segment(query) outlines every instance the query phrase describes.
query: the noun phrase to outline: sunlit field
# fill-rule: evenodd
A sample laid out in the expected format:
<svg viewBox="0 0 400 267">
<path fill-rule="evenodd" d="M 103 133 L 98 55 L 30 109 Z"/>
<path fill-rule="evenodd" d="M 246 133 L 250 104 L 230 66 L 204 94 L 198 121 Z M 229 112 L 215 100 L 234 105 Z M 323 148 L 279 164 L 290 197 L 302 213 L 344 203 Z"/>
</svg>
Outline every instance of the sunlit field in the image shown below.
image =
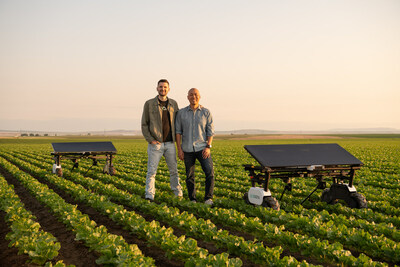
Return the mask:
<svg viewBox="0 0 400 267">
<path fill-rule="evenodd" d="M 52 138 L 0 139 L 0 225 L 1 265 L 8 263 L 15 266 L 42 265 L 55 266 L 72 265 L 83 266 L 103 265 L 158 266 L 305 266 L 311 265 L 334 266 L 393 266 L 400 263 L 400 136 L 340 136 L 335 139 L 283 139 L 231 140 L 229 136 L 216 138 L 213 143 L 212 154 L 215 172 L 214 206 L 210 207 L 203 203 L 205 178 L 199 164 L 196 168 L 197 203 L 190 202 L 187 196 L 183 161 L 177 162 L 184 194 L 183 199 L 176 198 L 170 190 L 168 169 L 164 160 L 161 160 L 156 178 L 156 191 L 155 202 L 149 202 L 143 198 L 147 165 L 147 144 L 144 139 L 114 138 Z M 337 143 L 363 162 L 364 166 L 356 172 L 354 184 L 358 192 L 367 198 L 368 209 L 352 209 L 341 203 L 330 205 L 320 200 L 322 190 L 318 190 L 301 206 L 303 199 L 318 185 L 314 178 L 294 178 L 292 191 L 286 193 L 280 201 L 280 210 L 246 204 L 242 197 L 251 187 L 248 174 L 241 165 L 258 163 L 243 149 L 244 145 L 267 144 L 304 144 L 309 143 Z M 79 160 L 79 168 L 72 170 L 73 163 L 69 160 L 62 160 L 63 178 L 52 173 L 53 160 L 51 142 L 112 141 L 118 152 L 113 162 L 116 172 L 114 176 L 103 174 L 104 161 L 91 168 L 92 160 Z M 279 179 L 271 179 L 270 186 L 273 197 L 279 199 L 285 184 Z M 331 180 L 327 178 L 327 185 L 331 185 Z"/>
</svg>

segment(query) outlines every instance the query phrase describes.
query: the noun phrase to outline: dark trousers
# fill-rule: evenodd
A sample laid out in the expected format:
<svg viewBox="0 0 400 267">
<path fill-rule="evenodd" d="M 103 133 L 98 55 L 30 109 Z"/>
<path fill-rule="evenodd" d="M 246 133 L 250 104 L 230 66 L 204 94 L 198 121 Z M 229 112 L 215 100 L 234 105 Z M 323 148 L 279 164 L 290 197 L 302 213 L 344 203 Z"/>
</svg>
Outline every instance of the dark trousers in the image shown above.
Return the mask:
<svg viewBox="0 0 400 267">
<path fill-rule="evenodd" d="M 200 163 L 202 168 L 205 174 L 205 195 L 204 200 L 212 199 L 213 195 L 214 183 L 214 173 L 213 162 L 211 156 L 205 160 L 202 156 L 202 151 L 198 152 L 184 152 L 184 160 L 186 171 L 186 183 L 190 200 L 196 200 L 195 176 L 195 164 L 196 158 Z"/>
</svg>

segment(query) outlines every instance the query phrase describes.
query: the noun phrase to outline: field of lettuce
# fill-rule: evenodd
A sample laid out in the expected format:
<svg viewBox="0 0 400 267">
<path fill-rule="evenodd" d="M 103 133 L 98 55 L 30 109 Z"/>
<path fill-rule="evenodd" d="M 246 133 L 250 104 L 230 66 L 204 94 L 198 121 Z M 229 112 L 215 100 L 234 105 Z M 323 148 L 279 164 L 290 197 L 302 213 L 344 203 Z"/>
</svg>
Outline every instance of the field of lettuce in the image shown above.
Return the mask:
<svg viewBox="0 0 400 267">
<path fill-rule="evenodd" d="M 147 165 L 147 143 L 141 139 L 64 139 L 60 138 L 0 139 L 0 266 L 64 266 L 68 265 L 85 266 L 306 266 L 395 266 L 400 264 L 400 136 L 366 138 L 361 136 L 356 138 L 285 140 L 229 140 L 217 137 L 213 143 L 212 154 L 215 170 L 214 207 L 208 207 L 201 202 L 204 189 L 204 177 L 199 164 L 196 170 L 197 177 L 198 203 L 189 202 L 187 195 L 183 161 L 178 166 L 184 193 L 184 199 L 175 198 L 169 187 L 169 172 L 164 160 L 161 161 L 156 179 L 156 191 L 155 202 L 150 203 L 143 198 Z M 245 203 L 241 197 L 251 187 L 248 176 L 241 164 L 256 164 L 255 160 L 242 148 L 246 144 L 288 144 L 294 143 L 338 143 L 365 164 L 356 174 L 354 186 L 367 198 L 368 209 L 351 209 L 341 204 L 329 205 L 320 201 L 321 189 L 302 205 L 301 201 L 313 190 L 317 182 L 312 178 L 295 178 L 292 192 L 287 192 L 280 202 L 281 210 L 252 206 Z M 73 165 L 71 161 L 63 160 L 63 178 L 52 174 L 51 142 L 65 142 L 70 141 L 112 141 L 118 152 L 113 162 L 117 172 L 114 177 L 102 173 L 103 163 L 93 168 L 85 175 L 92 162 L 88 160 L 80 160 L 78 169 L 71 170 Z M 279 198 L 284 186 L 281 180 L 272 180 L 270 184 L 273 197 Z"/>
</svg>

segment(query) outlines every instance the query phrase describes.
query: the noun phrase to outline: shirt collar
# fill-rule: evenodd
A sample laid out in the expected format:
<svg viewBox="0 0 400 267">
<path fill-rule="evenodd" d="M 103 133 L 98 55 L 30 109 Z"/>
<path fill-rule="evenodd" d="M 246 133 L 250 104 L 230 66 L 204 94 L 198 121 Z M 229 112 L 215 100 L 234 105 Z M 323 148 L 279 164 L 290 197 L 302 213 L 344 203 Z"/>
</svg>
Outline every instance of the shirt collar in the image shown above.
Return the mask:
<svg viewBox="0 0 400 267">
<path fill-rule="evenodd" d="M 203 106 L 202 108 L 202 104 L 201 106 L 200 104 L 196 110 L 202 110 Z M 188 108 L 189 110 L 194 111 L 189 104 Z"/>
<path fill-rule="evenodd" d="M 160 104 L 161 101 L 158 97 L 158 95 L 156 96 L 157 104 Z M 169 100 L 168 96 L 166 100 L 167 102 L 169 105 Z"/>
</svg>

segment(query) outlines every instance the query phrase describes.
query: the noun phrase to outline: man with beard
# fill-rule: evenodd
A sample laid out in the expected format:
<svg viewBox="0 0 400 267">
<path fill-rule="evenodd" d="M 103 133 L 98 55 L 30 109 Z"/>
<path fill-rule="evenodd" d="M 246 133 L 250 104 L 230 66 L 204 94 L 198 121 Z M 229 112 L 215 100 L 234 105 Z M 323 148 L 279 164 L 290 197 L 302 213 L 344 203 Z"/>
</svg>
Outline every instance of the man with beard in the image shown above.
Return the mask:
<svg viewBox="0 0 400 267">
<path fill-rule="evenodd" d="M 148 152 L 148 158 L 145 193 L 145 198 L 150 201 L 154 201 L 155 191 L 155 178 L 160 159 L 164 155 L 170 174 L 170 184 L 172 192 L 178 197 L 182 197 L 182 192 L 177 167 L 176 151 L 175 144 L 175 120 L 178 109 L 178 105 L 176 101 L 167 97 L 168 92 L 170 91 L 169 82 L 165 79 L 161 79 L 157 84 L 157 89 L 158 95 L 154 98 L 147 101 L 144 106 L 141 123 L 142 134 L 148 143 L 147 154 Z"/>
</svg>

